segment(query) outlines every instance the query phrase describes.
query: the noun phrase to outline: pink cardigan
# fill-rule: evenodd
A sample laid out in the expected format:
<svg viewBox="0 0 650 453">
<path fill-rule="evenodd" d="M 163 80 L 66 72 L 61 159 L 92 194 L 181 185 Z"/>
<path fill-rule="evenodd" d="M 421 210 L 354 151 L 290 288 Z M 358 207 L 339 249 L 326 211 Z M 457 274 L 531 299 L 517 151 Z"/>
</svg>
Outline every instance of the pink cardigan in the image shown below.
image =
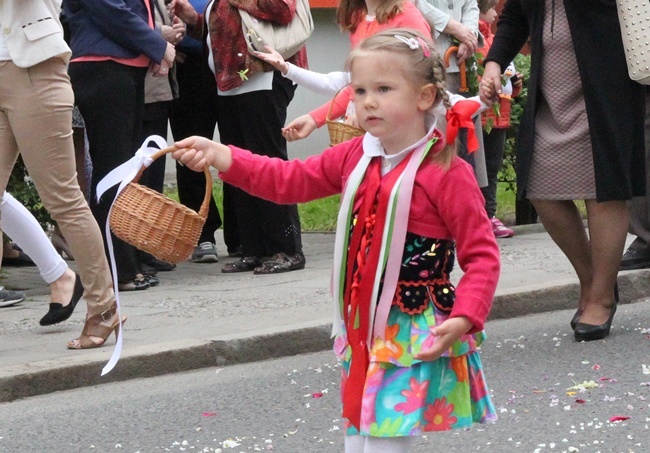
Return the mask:
<svg viewBox="0 0 650 453">
<path fill-rule="evenodd" d="M 456 156 L 446 171 L 429 159 L 423 162 L 416 176 L 407 230 L 415 234 L 433 238 L 456 240 L 458 263 L 464 272 L 456 289 L 456 300 L 450 317 L 465 316 L 473 323 L 472 333 L 482 330 L 491 307 L 500 272 L 499 249 L 484 209 L 484 201 L 471 167 Z M 219 173 L 222 180 L 241 188 L 255 196 L 277 203 L 289 204 L 300 203 L 341 193 L 350 174 L 362 156 L 362 136 L 323 151 L 325 152 L 302 160 L 287 161 L 253 154 L 248 151 L 232 146 L 233 164 L 227 172 Z M 430 152 L 436 152 L 444 146 L 442 141 Z M 357 193 L 363 194 L 364 186 L 363 181 Z"/>
</svg>

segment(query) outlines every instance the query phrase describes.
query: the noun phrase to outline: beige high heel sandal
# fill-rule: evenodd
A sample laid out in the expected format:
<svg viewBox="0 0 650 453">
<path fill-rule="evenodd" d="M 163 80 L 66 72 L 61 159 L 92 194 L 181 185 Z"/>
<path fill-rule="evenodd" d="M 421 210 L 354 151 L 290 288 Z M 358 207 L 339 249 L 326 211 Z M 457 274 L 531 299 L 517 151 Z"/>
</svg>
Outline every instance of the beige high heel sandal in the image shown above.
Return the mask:
<svg viewBox="0 0 650 453">
<path fill-rule="evenodd" d="M 91 349 L 103 346 L 110 335 L 114 332 L 117 342 L 122 326 L 126 321 L 126 315 L 120 321 L 116 315 L 117 309 L 115 304 L 113 307 L 100 314 L 92 316 L 86 320 L 80 337 L 67 343 L 68 349 Z M 95 337 L 103 339 L 102 343 L 97 343 L 90 338 Z M 110 321 L 114 317 L 112 324 L 108 326 L 100 323 Z"/>
</svg>

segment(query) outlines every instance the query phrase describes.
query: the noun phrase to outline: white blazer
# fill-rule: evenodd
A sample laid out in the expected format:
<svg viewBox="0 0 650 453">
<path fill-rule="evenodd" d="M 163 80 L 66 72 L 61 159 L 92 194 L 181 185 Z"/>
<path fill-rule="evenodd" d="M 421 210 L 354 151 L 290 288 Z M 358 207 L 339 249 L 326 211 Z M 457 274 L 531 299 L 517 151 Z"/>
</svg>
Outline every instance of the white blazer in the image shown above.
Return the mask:
<svg viewBox="0 0 650 453">
<path fill-rule="evenodd" d="M 67 63 L 71 54 L 70 49 L 64 40 L 62 27 L 59 18 L 61 0 L 0 0 L 0 25 L 13 63 L 20 67 L 27 68 L 54 57 L 60 57 Z"/>
</svg>

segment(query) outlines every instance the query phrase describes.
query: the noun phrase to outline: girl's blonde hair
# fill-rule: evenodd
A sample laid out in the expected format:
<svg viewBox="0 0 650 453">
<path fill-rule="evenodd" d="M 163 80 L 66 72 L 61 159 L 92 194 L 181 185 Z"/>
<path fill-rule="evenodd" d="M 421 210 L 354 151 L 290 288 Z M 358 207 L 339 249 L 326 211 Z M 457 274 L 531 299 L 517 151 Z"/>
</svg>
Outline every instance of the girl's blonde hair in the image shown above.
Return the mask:
<svg viewBox="0 0 650 453">
<path fill-rule="evenodd" d="M 340 0 L 336 13 L 336 20 L 342 31 L 355 32 L 357 23 L 360 17 L 365 17 L 367 10 L 365 0 Z M 403 10 L 402 6 L 404 1 L 411 1 L 409 0 L 382 0 L 375 13 L 375 18 L 380 25 L 391 19 Z"/>
<path fill-rule="evenodd" d="M 346 69 L 350 72 L 357 57 L 371 52 L 384 53 L 393 53 L 406 56 L 408 62 L 406 66 L 401 69 L 406 79 L 410 81 L 415 87 L 421 87 L 427 84 L 433 84 L 436 90 L 436 97 L 434 103 L 434 107 L 441 102 L 446 109 L 452 108 L 446 88 L 446 73 L 442 59 L 437 53 L 433 42 L 430 37 L 422 35 L 418 30 L 403 28 L 390 28 L 382 31 L 361 41 L 357 47 L 351 51 L 346 60 Z M 447 169 L 455 153 L 455 145 L 449 145 L 431 157 Z"/>
</svg>

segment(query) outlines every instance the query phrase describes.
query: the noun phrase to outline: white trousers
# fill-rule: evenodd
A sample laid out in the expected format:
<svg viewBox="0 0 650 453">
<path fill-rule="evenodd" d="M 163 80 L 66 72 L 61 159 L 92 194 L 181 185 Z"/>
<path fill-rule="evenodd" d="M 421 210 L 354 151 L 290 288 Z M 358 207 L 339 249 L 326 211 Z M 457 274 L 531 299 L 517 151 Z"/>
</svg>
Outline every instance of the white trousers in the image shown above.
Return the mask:
<svg viewBox="0 0 650 453">
<path fill-rule="evenodd" d="M 0 206 L 0 227 L 36 264 L 43 279 L 49 284 L 61 277 L 68 268 L 67 264 L 55 250 L 39 223 L 29 211 L 9 193 L 4 192 Z"/>
</svg>

